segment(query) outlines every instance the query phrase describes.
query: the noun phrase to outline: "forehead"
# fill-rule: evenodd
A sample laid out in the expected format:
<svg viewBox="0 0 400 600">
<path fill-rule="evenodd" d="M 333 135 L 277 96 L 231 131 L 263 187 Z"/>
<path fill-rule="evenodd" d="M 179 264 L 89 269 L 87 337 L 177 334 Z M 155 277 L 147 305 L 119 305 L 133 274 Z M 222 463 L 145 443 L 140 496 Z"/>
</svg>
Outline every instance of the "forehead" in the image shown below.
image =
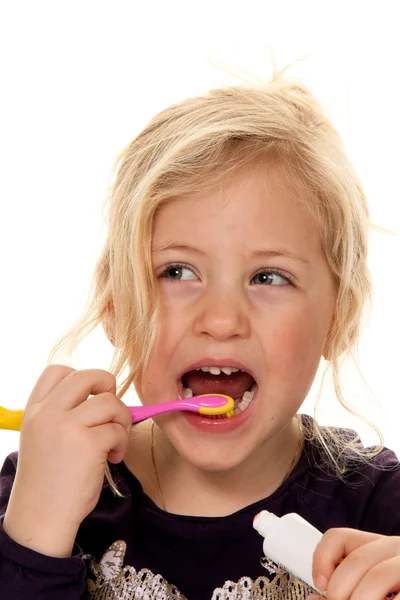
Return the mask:
<svg viewBox="0 0 400 600">
<path fill-rule="evenodd" d="M 153 247 L 185 238 L 198 243 L 207 243 L 211 248 L 216 243 L 221 244 L 221 238 L 228 239 L 230 244 L 234 239 L 243 246 L 265 245 L 278 243 L 288 245 L 292 251 L 307 249 L 311 252 L 321 252 L 321 246 L 318 226 L 307 205 L 296 189 L 296 184 L 288 181 L 278 164 L 271 163 L 246 166 L 229 179 L 227 178 L 216 190 L 200 192 L 189 197 L 179 197 L 172 199 L 163 206 L 156 217 L 153 235 Z"/>
</svg>

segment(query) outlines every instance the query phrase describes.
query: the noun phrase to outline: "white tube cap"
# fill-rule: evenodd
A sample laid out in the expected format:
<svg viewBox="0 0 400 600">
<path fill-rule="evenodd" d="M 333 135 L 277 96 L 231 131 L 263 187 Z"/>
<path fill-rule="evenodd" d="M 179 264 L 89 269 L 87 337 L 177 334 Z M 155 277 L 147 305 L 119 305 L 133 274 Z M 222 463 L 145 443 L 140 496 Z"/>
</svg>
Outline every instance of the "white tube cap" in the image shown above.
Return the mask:
<svg viewBox="0 0 400 600">
<path fill-rule="evenodd" d="M 263 536 L 263 537 L 267 537 L 268 532 L 271 526 L 278 521 L 279 521 L 279 517 L 269 511 L 263 510 L 257 515 L 255 517 L 253 521 L 253 526 L 259 534 Z"/>
</svg>

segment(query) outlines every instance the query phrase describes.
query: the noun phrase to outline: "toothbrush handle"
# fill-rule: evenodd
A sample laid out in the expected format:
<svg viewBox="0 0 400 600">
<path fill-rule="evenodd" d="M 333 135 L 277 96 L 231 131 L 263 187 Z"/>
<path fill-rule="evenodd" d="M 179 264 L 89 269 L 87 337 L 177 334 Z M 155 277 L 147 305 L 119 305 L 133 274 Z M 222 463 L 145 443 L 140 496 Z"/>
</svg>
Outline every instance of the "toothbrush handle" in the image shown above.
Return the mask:
<svg viewBox="0 0 400 600">
<path fill-rule="evenodd" d="M 132 416 L 132 423 L 139 422 L 155 416 L 176 410 L 190 410 L 194 412 L 198 412 L 199 408 L 195 403 L 192 404 L 186 401 L 175 401 L 146 406 L 132 406 L 128 408 Z"/>
<path fill-rule="evenodd" d="M 176 401 L 147 406 L 129 406 L 128 408 L 132 416 L 132 423 L 134 423 L 142 421 L 157 415 L 176 410 L 191 410 L 198 413 L 198 405 L 183 401 Z M 0 429 L 20 431 L 24 410 L 14 410 L 6 409 L 0 406 Z"/>
<path fill-rule="evenodd" d="M 176 410 L 191 410 L 198 413 L 198 405 L 183 401 L 175 401 L 173 402 L 163 403 L 155 405 L 145 406 L 134 406 L 128 407 L 132 416 L 132 423 L 134 423 L 142 421 L 157 415 Z M 0 406 L 0 429 L 20 431 L 24 410 L 12 410 L 6 409 Z"/>
<path fill-rule="evenodd" d="M 18 431 L 21 429 L 22 419 L 24 411 L 22 410 L 11 410 L 0 406 L 0 429 L 13 430 Z"/>
</svg>

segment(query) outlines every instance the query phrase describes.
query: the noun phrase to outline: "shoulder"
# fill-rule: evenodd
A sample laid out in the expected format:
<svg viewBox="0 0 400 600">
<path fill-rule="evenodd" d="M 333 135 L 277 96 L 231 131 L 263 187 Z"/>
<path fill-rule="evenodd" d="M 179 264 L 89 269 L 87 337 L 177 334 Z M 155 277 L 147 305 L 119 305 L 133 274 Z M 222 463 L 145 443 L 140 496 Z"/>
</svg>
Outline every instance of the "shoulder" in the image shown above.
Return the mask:
<svg viewBox="0 0 400 600">
<path fill-rule="evenodd" d="M 384 448 L 371 462 L 365 470 L 370 475 L 373 480 L 373 485 L 366 504 L 363 518 L 362 529 L 388 535 L 400 535 L 400 467 L 398 459 L 395 453 L 388 448 Z"/>
<path fill-rule="evenodd" d="M 329 460 L 325 451 L 318 442 L 310 439 L 306 441 L 303 456 L 303 475 L 295 482 L 299 495 L 299 503 L 303 511 L 320 530 L 324 531 L 332 527 L 350 527 L 390 535 L 400 535 L 400 464 L 397 456 L 393 451 L 385 447 L 376 455 L 368 458 L 374 448 L 364 448 L 360 442 L 357 452 L 352 452 L 350 444 L 342 464 L 347 468 L 341 475 Z M 343 442 L 344 449 L 347 441 L 359 439 L 355 431 L 341 428 L 330 428 L 332 434 L 336 434 Z M 306 416 L 307 425 L 311 424 L 312 418 Z"/>
<path fill-rule="evenodd" d="M 17 467 L 18 457 L 18 451 L 14 451 L 7 456 L 4 461 L 0 471 L 0 515 L 4 514 L 8 502 L 15 477 Z"/>
<path fill-rule="evenodd" d="M 1 468 L 0 473 L 1 476 L 6 474 L 10 472 L 15 472 L 16 470 L 18 459 L 18 451 L 14 451 L 9 454 L 6 457 L 3 462 L 3 464 Z"/>
<path fill-rule="evenodd" d="M 333 473 L 351 484 L 354 478 L 358 475 L 362 478 L 366 476 L 375 480 L 374 472 L 378 478 L 381 472 L 400 470 L 400 462 L 395 452 L 386 447 L 380 448 L 376 446 L 365 447 L 358 433 L 354 429 L 338 427 L 319 426 L 313 418 L 307 415 L 302 415 L 303 432 L 305 433 L 305 444 L 304 451 L 308 458 L 309 463 L 328 473 Z M 318 429 L 320 437 L 315 434 Z M 325 443 L 320 442 L 322 437 Z"/>
</svg>

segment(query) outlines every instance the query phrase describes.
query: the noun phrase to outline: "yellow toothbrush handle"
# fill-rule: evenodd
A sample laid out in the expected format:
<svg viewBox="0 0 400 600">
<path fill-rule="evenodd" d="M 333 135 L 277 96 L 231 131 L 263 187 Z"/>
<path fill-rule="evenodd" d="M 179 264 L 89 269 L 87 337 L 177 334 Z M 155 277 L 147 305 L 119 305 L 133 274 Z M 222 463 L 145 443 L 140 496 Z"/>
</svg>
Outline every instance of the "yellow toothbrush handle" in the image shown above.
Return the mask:
<svg viewBox="0 0 400 600">
<path fill-rule="evenodd" d="M 10 410 L 0 406 L 0 429 L 14 430 L 19 431 L 21 427 L 22 419 L 24 411 L 22 410 Z"/>
</svg>

